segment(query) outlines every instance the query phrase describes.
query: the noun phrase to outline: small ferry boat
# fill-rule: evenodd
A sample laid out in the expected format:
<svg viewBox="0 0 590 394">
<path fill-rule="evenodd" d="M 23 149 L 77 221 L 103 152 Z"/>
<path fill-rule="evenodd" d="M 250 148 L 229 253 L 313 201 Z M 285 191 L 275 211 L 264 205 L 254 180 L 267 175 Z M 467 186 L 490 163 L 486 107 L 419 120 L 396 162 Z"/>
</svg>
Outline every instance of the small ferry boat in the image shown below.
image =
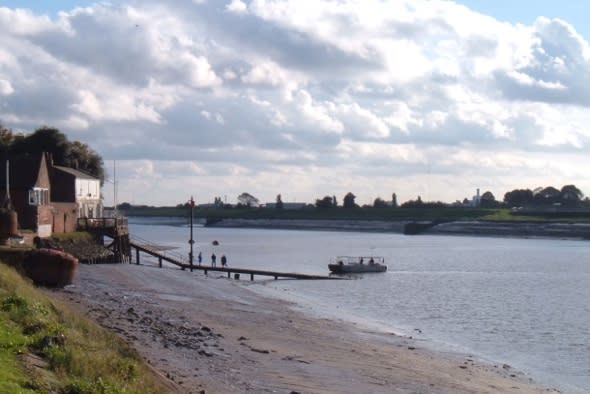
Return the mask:
<svg viewBox="0 0 590 394">
<path fill-rule="evenodd" d="M 332 273 L 342 274 L 355 273 L 361 273 L 384 272 L 388 269 L 384 262 L 384 258 L 372 256 L 368 257 L 364 256 L 338 256 L 328 265 L 329 269 Z"/>
</svg>

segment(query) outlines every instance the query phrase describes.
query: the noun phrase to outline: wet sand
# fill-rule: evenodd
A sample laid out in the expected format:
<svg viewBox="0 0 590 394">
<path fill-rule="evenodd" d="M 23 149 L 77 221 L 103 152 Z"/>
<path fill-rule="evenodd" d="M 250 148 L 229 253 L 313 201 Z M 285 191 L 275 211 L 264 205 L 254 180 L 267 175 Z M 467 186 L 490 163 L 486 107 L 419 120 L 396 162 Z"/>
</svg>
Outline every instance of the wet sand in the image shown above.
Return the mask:
<svg viewBox="0 0 590 394">
<path fill-rule="evenodd" d="M 470 356 L 434 352 L 421 347 L 419 343 L 408 337 L 362 329 L 350 323 L 312 317 L 296 310 L 287 302 L 258 295 L 239 283 L 217 273 L 206 276 L 202 273 L 124 264 L 120 265 L 81 265 L 75 285 L 62 290 L 51 291 L 51 295 L 63 299 L 104 327 L 118 334 L 136 348 L 155 370 L 175 383 L 180 393 L 486 393 L 544 393 L 557 391 L 536 387 L 530 380 L 507 365 L 487 365 Z"/>
</svg>

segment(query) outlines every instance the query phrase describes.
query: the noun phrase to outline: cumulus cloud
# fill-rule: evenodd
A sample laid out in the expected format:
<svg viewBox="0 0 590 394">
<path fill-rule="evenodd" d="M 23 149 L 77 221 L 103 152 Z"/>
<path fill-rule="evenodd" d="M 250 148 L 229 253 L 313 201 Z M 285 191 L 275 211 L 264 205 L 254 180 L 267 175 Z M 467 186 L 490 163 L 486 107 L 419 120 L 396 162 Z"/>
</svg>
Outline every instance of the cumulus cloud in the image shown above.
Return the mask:
<svg viewBox="0 0 590 394">
<path fill-rule="evenodd" d="M 289 187 L 308 202 L 322 195 L 344 194 L 358 184 L 355 194 L 365 200 L 396 191 L 401 198 L 415 198 L 426 182 L 441 187 L 429 197 L 449 200 L 460 199 L 476 187 L 498 182 L 497 196 L 508 188 L 523 187 L 548 174 L 538 163 L 549 163 L 556 179 L 578 175 L 563 156 L 586 154 L 590 145 L 590 44 L 567 21 L 540 17 L 531 25 L 511 25 L 452 2 L 381 0 L 312 1 L 290 0 L 173 1 L 129 0 L 116 5 L 104 4 L 64 11 L 53 18 L 26 10 L 0 8 L 0 122 L 16 130 L 31 131 L 42 125 L 60 126 L 70 137 L 88 142 L 107 159 L 127 160 L 122 173 L 147 188 L 164 180 L 171 189 L 187 167 L 193 177 L 182 184 L 195 187 L 205 184 L 213 197 L 257 184 L 252 193 L 271 200 L 280 192 L 276 185 L 290 173 L 297 184 Z M 151 198 L 165 204 L 168 195 L 160 186 Z M 458 187 L 448 187 L 449 179 L 462 179 Z M 584 185 L 573 178 L 557 182 Z"/>
</svg>

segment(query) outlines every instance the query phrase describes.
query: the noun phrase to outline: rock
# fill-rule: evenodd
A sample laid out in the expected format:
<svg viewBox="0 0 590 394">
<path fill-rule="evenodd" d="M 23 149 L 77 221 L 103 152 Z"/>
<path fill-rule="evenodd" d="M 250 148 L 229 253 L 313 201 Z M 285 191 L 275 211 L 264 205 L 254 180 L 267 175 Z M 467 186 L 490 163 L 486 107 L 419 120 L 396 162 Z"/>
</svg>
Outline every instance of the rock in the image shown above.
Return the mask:
<svg viewBox="0 0 590 394">
<path fill-rule="evenodd" d="M 73 284 L 76 271 L 78 267 L 78 260 L 71 255 L 60 251 L 49 249 L 36 249 L 28 253 L 24 260 L 23 264 L 24 270 L 27 276 L 32 279 L 35 284 L 56 287 L 63 287 L 67 285 Z"/>
</svg>

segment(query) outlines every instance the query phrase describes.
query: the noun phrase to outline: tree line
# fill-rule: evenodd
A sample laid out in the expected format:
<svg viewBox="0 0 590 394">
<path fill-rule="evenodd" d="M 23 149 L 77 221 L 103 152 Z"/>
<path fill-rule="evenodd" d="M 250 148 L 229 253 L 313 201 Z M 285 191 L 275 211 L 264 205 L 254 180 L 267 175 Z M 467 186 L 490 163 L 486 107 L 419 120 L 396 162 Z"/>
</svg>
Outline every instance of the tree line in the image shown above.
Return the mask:
<svg viewBox="0 0 590 394">
<path fill-rule="evenodd" d="M 0 153 L 3 159 L 8 159 L 16 156 L 37 155 L 43 152 L 51 154 L 54 164 L 80 170 L 101 180 L 101 185 L 104 181 L 104 164 L 101 156 L 86 144 L 79 141 L 70 141 L 62 132 L 55 128 L 45 127 L 40 128 L 29 134 L 21 133 L 17 133 L 10 129 L 5 127 L 0 124 Z"/>
</svg>

